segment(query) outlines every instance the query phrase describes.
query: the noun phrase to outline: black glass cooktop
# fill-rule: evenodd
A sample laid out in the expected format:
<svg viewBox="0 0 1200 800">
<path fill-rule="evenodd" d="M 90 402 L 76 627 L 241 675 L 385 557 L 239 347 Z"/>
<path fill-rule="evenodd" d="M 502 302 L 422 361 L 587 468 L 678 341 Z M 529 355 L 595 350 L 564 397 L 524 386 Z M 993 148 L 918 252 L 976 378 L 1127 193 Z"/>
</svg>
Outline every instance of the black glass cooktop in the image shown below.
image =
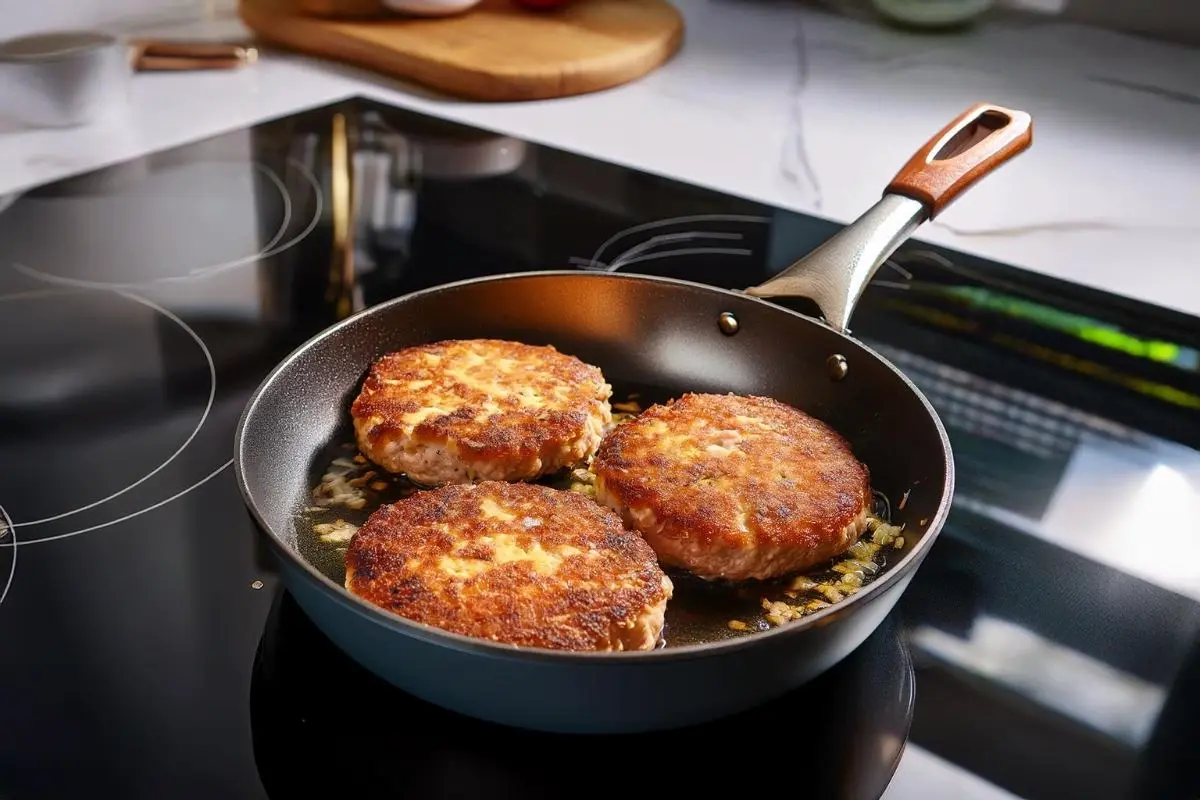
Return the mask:
<svg viewBox="0 0 1200 800">
<path fill-rule="evenodd" d="M 743 789 L 774 792 L 782 763 L 817 797 L 881 796 L 907 743 L 1020 798 L 1196 798 L 1200 725 L 1200 327 L 1192 320 L 914 242 L 872 284 L 855 319 L 855 333 L 889 357 L 927 393 L 951 432 L 959 488 L 949 524 L 891 618 L 859 651 L 816 683 L 750 715 L 675 735 L 597 743 L 499 730 L 425 705 L 364 675 L 316 632 L 281 587 L 243 508 L 230 467 L 233 426 L 251 391 L 283 356 L 314 333 L 360 308 L 418 289 L 470 276 L 550 268 L 639 271 L 737 288 L 758 284 L 832 233 L 829 223 L 510 138 L 355 102 L 292 116 L 0 199 L 0 798 L 285 798 L 318 790 L 386 797 L 570 797 L 594 784 L 639 797 L 737 775 Z M 622 775 L 592 777 L 563 766 L 580 747 Z M 350 179 L 332 166 L 341 146 L 349 147 Z M 541 753 L 556 769 L 536 770 L 528 754 Z"/>
</svg>

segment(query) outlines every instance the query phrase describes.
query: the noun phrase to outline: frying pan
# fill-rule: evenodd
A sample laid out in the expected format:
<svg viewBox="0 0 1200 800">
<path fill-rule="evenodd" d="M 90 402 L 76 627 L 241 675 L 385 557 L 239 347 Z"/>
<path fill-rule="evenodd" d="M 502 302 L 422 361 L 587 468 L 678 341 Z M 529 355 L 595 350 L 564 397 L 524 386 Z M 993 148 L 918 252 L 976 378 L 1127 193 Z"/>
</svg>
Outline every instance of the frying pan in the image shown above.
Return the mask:
<svg viewBox="0 0 1200 800">
<path fill-rule="evenodd" d="M 798 687 L 842 660 L 866 639 L 894 606 L 934 542 L 947 515 L 953 492 L 953 460 L 945 430 L 929 402 L 897 368 L 847 333 L 852 309 L 872 275 L 901 242 L 978 179 L 1030 146 L 1033 128 L 1028 114 L 985 104 L 969 109 L 930 140 L 899 172 L 875 206 L 808 256 L 761 286 L 738 293 L 686 281 L 630 274 L 559 271 L 511 274 L 457 282 L 403 296 L 353 315 L 304 343 L 269 375 L 248 402 L 236 431 L 235 470 L 244 501 L 279 563 L 282 582 L 308 616 L 347 655 L 391 684 L 432 703 L 477 718 L 523 728 L 570 733 L 633 733 L 699 724 L 754 707 Z M 519 648 L 450 633 L 401 618 L 354 597 L 301 555 L 302 513 L 331 442 L 351 440 L 348 409 L 372 361 L 391 350 L 444 339 L 479 336 L 551 345 L 601 367 L 612 386 L 653 386 L 672 396 L 689 391 L 767 395 L 801 409 L 839 430 L 871 472 L 874 489 L 895 500 L 893 523 L 904 525 L 904 547 L 881 576 L 844 600 L 812 615 L 763 632 L 642 652 L 584 653 Z M 761 298 L 799 295 L 816 301 L 824 319 L 809 318 Z"/>
</svg>

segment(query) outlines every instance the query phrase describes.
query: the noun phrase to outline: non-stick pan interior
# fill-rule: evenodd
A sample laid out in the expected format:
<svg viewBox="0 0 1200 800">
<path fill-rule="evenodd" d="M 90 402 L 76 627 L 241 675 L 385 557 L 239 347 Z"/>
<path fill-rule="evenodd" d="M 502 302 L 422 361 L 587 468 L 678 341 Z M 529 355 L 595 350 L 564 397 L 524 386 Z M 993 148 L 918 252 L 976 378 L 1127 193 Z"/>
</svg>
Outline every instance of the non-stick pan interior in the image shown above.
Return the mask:
<svg viewBox="0 0 1200 800">
<path fill-rule="evenodd" d="M 349 406 L 371 362 L 388 351 L 441 339 L 487 337 L 550 345 L 601 367 L 614 386 L 653 386 L 666 396 L 695 391 L 768 395 L 820 418 L 844 435 L 870 470 L 874 488 L 891 499 L 893 523 L 905 523 L 905 551 L 912 551 L 938 516 L 949 479 L 949 454 L 943 431 L 923 399 L 899 373 L 867 349 L 820 324 L 753 298 L 685 283 L 636 276 L 583 273 L 539 273 L 466 282 L 407 296 L 352 318 L 308 343 L 266 381 L 244 414 L 237 457 L 244 488 L 264 524 L 286 547 L 298 552 L 296 521 L 311 501 L 313 468 L 334 441 L 347 438 Z M 848 370 L 841 380 L 832 377 L 828 361 L 832 355 L 844 356 Z M 727 312 L 737 319 L 737 333 L 729 336 L 717 320 Z"/>
</svg>

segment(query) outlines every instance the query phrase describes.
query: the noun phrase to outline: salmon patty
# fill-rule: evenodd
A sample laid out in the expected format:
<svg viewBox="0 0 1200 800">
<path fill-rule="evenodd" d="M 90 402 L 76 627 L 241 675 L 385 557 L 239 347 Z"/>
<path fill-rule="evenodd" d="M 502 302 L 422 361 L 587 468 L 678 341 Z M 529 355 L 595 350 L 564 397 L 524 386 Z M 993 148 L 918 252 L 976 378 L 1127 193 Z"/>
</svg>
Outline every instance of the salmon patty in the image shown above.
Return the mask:
<svg viewBox="0 0 1200 800">
<path fill-rule="evenodd" d="M 408 348 L 379 358 L 373 365 L 351 409 L 358 446 L 365 457 L 391 473 L 404 473 L 416 482 L 430 486 L 484 480 L 529 481 L 556 471 L 583 464 L 591 457 L 612 420 L 610 402 L 611 389 L 600 369 L 548 346 L 535 346 L 500 340 L 450 340 Z"/>
<path fill-rule="evenodd" d="M 345 554 L 347 589 L 353 594 L 398 616 L 460 634 L 517 646 L 576 651 L 622 651 L 655 649 L 662 635 L 666 605 L 674 590 L 671 581 L 662 571 L 650 546 L 637 534 L 626 529 L 618 515 L 581 495 L 534 484 L 491 482 L 456 484 L 416 493 L 397 503 L 380 507 L 354 535 Z"/>
<path fill-rule="evenodd" d="M 867 468 L 855 458 L 847 442 L 828 426 L 796 409 L 769 398 L 708 394 L 687 394 L 671 402 L 649 408 L 639 416 L 618 426 L 602 443 L 593 463 L 598 501 L 620 512 L 629 525 L 644 535 L 664 565 L 680 567 L 704 579 L 768 579 L 808 569 L 845 552 L 865 530 L 873 500 Z"/>
</svg>

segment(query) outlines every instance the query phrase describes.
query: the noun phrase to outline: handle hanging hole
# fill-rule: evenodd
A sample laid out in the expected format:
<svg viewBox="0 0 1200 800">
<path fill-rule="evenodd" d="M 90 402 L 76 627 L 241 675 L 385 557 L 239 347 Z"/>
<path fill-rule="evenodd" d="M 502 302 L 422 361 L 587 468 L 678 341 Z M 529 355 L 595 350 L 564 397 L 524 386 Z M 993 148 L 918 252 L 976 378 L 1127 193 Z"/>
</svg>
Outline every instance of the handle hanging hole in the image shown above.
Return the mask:
<svg viewBox="0 0 1200 800">
<path fill-rule="evenodd" d="M 996 131 L 1004 128 L 1011 122 L 1011 118 L 999 111 L 990 109 L 983 112 L 973 120 L 962 126 L 929 160 L 933 162 L 951 159 L 965 152 L 981 142 Z"/>
</svg>

